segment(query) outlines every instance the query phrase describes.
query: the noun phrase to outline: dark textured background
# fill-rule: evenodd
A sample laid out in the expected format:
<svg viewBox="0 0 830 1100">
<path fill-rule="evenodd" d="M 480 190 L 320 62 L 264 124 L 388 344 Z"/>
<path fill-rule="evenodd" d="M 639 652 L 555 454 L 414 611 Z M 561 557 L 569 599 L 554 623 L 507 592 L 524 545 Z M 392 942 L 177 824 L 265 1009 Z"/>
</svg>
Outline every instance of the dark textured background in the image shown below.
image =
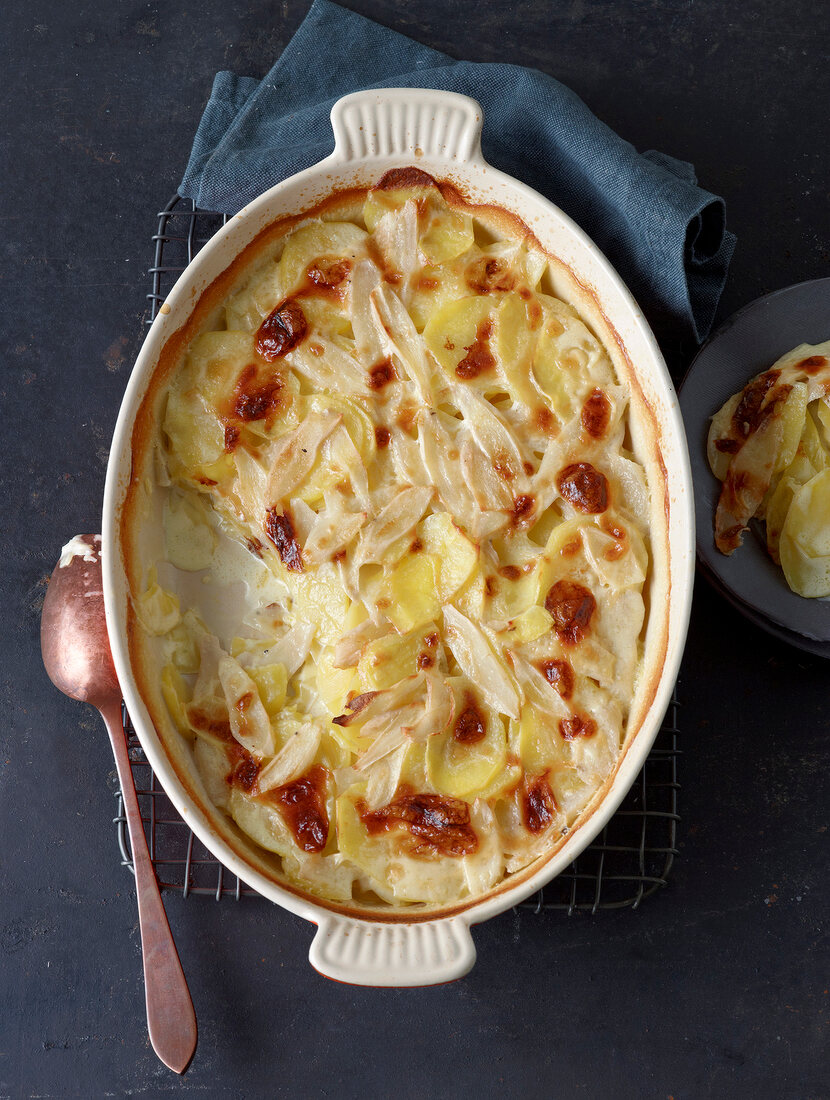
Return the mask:
<svg viewBox="0 0 830 1100">
<path fill-rule="evenodd" d="M 183 1094 L 243 1096 L 395 1096 L 505 1094 L 564 1097 L 828 1097 L 828 665 L 777 643 L 750 627 L 699 581 L 682 681 L 681 854 L 668 889 L 636 911 L 587 917 L 506 915 L 477 930 L 479 962 L 470 976 L 456 985 L 421 991 L 362 991 L 326 982 L 306 964 L 311 927 L 267 903 L 166 899 L 200 1021 L 200 1045 L 193 1068 L 179 1081 L 160 1066 L 146 1040 L 135 901 L 130 878 L 120 866 L 112 824 L 114 771 L 103 727 L 94 713 L 57 695 L 39 664 L 38 626 L 45 581 L 68 535 L 98 529 L 107 448 L 121 395 L 142 337 L 153 214 L 175 188 L 216 69 L 262 76 L 305 14 L 306 0 L 156 4 L 10 0 L 1 20 L 0 319 L 4 648 L 0 728 L 0 1098 Z M 729 223 L 739 240 L 721 316 L 770 289 L 829 274 L 828 9 L 820 0 L 723 5 L 719 0 L 523 0 L 447 6 L 442 0 L 352 0 L 354 8 L 453 55 L 535 65 L 569 84 L 605 120 L 640 148 L 654 147 L 694 162 L 704 186 L 726 197 Z"/>
</svg>

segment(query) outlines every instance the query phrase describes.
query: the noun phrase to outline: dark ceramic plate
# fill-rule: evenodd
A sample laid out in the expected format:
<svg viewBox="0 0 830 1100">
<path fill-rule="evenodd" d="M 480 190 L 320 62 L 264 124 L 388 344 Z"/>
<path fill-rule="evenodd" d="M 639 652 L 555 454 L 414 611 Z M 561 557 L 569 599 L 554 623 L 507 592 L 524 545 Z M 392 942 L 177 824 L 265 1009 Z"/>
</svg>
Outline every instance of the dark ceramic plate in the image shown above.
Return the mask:
<svg viewBox="0 0 830 1100">
<path fill-rule="evenodd" d="M 761 526 L 749 528 L 741 547 L 728 557 L 720 553 L 714 544 L 713 523 L 721 485 L 707 466 L 706 447 L 710 418 L 730 396 L 742 388 L 755 375 L 769 368 L 777 359 L 800 343 L 816 344 L 830 339 L 830 277 L 788 287 L 754 301 L 727 320 L 695 357 L 680 389 L 680 404 L 688 438 L 695 495 L 698 557 L 708 577 L 747 617 L 780 638 L 815 653 L 830 657 L 830 599 L 805 599 L 790 591 L 781 571 L 767 555 Z"/>
</svg>

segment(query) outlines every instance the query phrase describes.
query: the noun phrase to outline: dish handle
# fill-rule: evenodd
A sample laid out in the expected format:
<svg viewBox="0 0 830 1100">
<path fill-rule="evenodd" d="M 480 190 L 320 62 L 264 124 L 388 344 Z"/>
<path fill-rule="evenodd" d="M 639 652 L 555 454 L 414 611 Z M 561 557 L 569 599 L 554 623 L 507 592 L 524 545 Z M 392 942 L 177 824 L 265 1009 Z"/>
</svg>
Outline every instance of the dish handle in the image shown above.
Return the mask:
<svg viewBox="0 0 830 1100">
<path fill-rule="evenodd" d="M 472 967 L 476 958 L 476 951 L 467 923 L 459 917 L 416 923 L 376 923 L 330 914 L 319 919 L 318 929 L 310 948 L 309 959 L 313 967 L 325 977 L 348 984 L 376 987 L 408 987 L 441 984 L 463 977 Z"/>
<path fill-rule="evenodd" d="M 480 104 L 472 98 L 454 93 L 424 89 L 384 89 L 361 91 L 347 95 L 336 102 L 330 112 L 336 147 L 330 160 L 345 163 L 407 155 L 451 162 L 481 161 L 481 133 L 483 114 Z"/>
</svg>

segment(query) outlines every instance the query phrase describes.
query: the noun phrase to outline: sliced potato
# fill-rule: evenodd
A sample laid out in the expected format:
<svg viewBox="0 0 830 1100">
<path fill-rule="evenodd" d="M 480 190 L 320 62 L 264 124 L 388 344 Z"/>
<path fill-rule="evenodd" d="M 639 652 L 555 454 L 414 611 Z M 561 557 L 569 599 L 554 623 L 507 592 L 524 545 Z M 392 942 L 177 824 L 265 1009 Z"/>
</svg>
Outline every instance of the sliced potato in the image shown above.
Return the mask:
<svg viewBox="0 0 830 1100">
<path fill-rule="evenodd" d="M 403 635 L 389 634 L 370 642 L 364 649 L 359 661 L 357 672 L 362 691 L 381 690 L 388 688 L 416 672 L 419 667 L 419 656 L 431 654 L 435 649 L 425 639 L 431 635 L 438 637 L 434 623 L 429 623 L 424 626 Z"/>
<path fill-rule="evenodd" d="M 811 403 L 810 408 L 819 429 L 820 438 L 825 451 L 830 452 L 830 406 L 827 398 L 823 398 Z"/>
<path fill-rule="evenodd" d="M 543 313 L 538 299 L 529 293 L 525 298 L 516 292 L 504 295 L 496 313 L 496 347 L 499 359 L 503 366 L 509 392 L 514 400 L 528 409 L 538 407 L 545 395 L 540 388 L 533 370 L 533 360 L 543 320 Z"/>
<path fill-rule="evenodd" d="M 781 562 L 788 584 L 798 594 L 807 597 L 825 597 L 830 595 L 830 469 L 824 469 L 795 491 L 781 534 L 779 550 Z"/>
<path fill-rule="evenodd" d="M 324 257 L 353 257 L 361 251 L 367 234 L 354 223 L 337 221 L 314 221 L 294 231 L 287 240 L 280 263 L 280 276 L 285 293 L 289 294 L 303 284 L 308 269 L 315 260 Z"/>
<path fill-rule="evenodd" d="M 380 220 L 389 212 L 399 210 L 409 200 L 420 201 L 425 204 L 433 193 L 432 186 L 382 189 L 374 189 L 368 192 L 363 209 L 363 218 L 369 233 L 373 232 Z"/>
<path fill-rule="evenodd" d="M 286 296 L 281 278 L 279 262 L 273 258 L 264 263 L 255 271 L 250 279 L 228 302 L 225 308 L 226 326 L 228 330 L 254 332 L 258 329 L 263 319 L 275 309 Z"/>
<path fill-rule="evenodd" d="M 553 716 L 542 712 L 539 708 L 525 706 L 517 725 L 519 755 L 525 771 L 529 774 L 539 774 L 569 757 L 567 742 L 562 739 L 557 730 L 556 721 Z"/>
<path fill-rule="evenodd" d="M 780 472 L 790 465 L 794 458 L 803 434 L 807 426 L 807 407 L 808 389 L 806 383 L 794 383 L 790 393 L 780 410 L 780 415 L 783 422 L 783 431 L 780 447 L 773 472 Z M 818 437 L 811 419 L 809 425 L 817 443 Z"/>
<path fill-rule="evenodd" d="M 553 626 L 553 621 L 548 611 L 542 606 L 535 604 L 510 621 L 508 630 L 504 637 L 505 644 L 512 648 L 534 641 L 550 632 Z"/>
<path fill-rule="evenodd" d="M 360 456 L 367 465 L 376 453 L 374 426 L 364 407 L 358 400 L 334 394 L 308 396 L 300 402 L 303 416 L 309 412 L 316 413 L 333 412 L 342 416 L 343 424 Z"/>
<path fill-rule="evenodd" d="M 480 819 L 484 814 L 471 809 L 471 824 L 478 839 L 478 849 L 469 855 L 442 859 L 410 855 L 402 848 L 401 839 L 407 833 L 400 827 L 394 826 L 388 831 L 371 834 L 359 815 L 356 803 L 366 792 L 356 787 L 337 799 L 337 828 L 341 852 L 365 873 L 373 890 L 386 901 L 408 902 L 447 903 L 485 890 L 499 878 L 503 869 L 500 847 L 494 828 L 486 832 Z"/>
<path fill-rule="evenodd" d="M 496 309 L 493 299 L 485 295 L 475 295 L 451 302 L 438 309 L 432 316 L 423 331 L 423 338 L 430 352 L 453 382 L 478 379 L 478 384 L 492 384 L 498 380 L 495 371 L 495 356 L 490 347 L 490 333 L 494 330 Z M 473 362 L 470 357 L 480 347 L 484 352 Z"/>
<path fill-rule="evenodd" d="M 159 636 L 169 633 L 181 620 L 179 597 L 161 587 L 158 582 L 156 569 L 154 565 L 148 572 L 147 588 L 135 601 L 134 605 L 141 625 L 150 635 Z"/>
<path fill-rule="evenodd" d="M 470 577 L 478 562 L 479 552 L 478 547 L 453 522 L 448 512 L 438 512 L 428 516 L 418 525 L 418 533 L 426 552 L 434 556 L 436 571 L 436 592 L 441 603 L 447 603 Z"/>
<path fill-rule="evenodd" d="M 264 707 L 269 717 L 273 719 L 280 713 L 286 702 L 288 676 L 285 665 L 278 663 L 253 666 L 248 669 L 248 673 L 255 684 Z"/>
<path fill-rule="evenodd" d="M 428 264 L 435 265 L 446 263 L 467 252 L 474 243 L 472 220 L 470 216 L 443 205 L 443 209 L 437 206 L 433 208 L 426 230 L 419 240 L 419 250 Z"/>
<path fill-rule="evenodd" d="M 594 387 L 613 383 L 613 372 L 602 347 L 568 305 L 554 298 L 541 294 L 537 296 L 544 310 L 533 362 L 533 371 L 538 384 L 547 396 L 552 410 L 561 422 L 566 423 L 579 412 L 588 394 Z"/>
<path fill-rule="evenodd" d="M 224 428 L 215 412 L 195 390 L 176 387 L 169 392 L 162 429 L 169 439 L 169 463 L 171 476 L 191 478 L 206 477 L 215 464 L 223 458 L 225 444 Z"/>
<path fill-rule="evenodd" d="M 481 740 L 470 743 L 460 742 L 455 735 L 455 724 L 443 732 L 430 737 L 426 747 L 426 763 L 428 780 L 439 793 L 462 799 L 468 799 L 478 796 L 491 785 L 506 764 L 507 744 L 504 726 L 498 715 L 482 705 L 477 703 L 477 709 L 485 721 L 485 735 Z M 462 697 L 458 704 L 458 713 L 463 713 L 464 702 Z"/>
<path fill-rule="evenodd" d="M 480 572 L 476 572 L 454 596 L 452 602 L 455 607 L 474 622 L 480 622 L 485 616 L 487 601 L 485 576 Z"/>
<path fill-rule="evenodd" d="M 408 201 L 415 201 L 418 205 L 419 221 L 419 250 L 426 263 L 430 265 L 444 264 L 467 252 L 474 243 L 472 219 L 469 215 L 451 208 L 433 186 L 382 190 L 373 190 L 368 194 L 363 211 L 364 222 L 371 233 L 384 215 L 400 208 Z"/>
<path fill-rule="evenodd" d="M 433 555 L 423 552 L 407 553 L 387 575 L 381 585 L 380 593 L 385 613 L 398 631 L 404 634 L 437 619 L 440 615 L 441 601 L 438 594 L 436 561 Z"/>
</svg>

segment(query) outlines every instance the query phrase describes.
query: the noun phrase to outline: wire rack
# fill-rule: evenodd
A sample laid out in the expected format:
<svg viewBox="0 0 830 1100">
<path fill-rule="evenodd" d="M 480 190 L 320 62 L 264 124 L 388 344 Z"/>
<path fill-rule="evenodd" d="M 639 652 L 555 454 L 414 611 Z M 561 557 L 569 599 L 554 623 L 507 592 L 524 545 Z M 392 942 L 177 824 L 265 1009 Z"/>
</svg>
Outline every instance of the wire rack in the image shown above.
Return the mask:
<svg viewBox="0 0 830 1100">
<path fill-rule="evenodd" d="M 646 763 L 619 809 L 592 844 L 560 875 L 520 907 L 535 912 L 555 910 L 571 914 L 621 908 L 637 908 L 645 898 L 667 885 L 677 851 L 678 801 L 678 712 L 681 705 L 675 692 Z M 143 752 L 125 708 L 122 712 L 132 769 L 152 861 L 162 888 L 190 895 L 211 895 L 217 900 L 259 895 L 213 857 L 190 830 L 167 798 Z M 227 220 L 226 216 L 196 208 L 192 202 L 175 195 L 160 214 L 154 238 L 154 262 L 149 271 L 152 282 L 148 323 L 152 322 L 175 280 L 199 250 Z M 121 794 L 116 791 L 117 811 L 114 819 L 123 866 L 133 869 Z"/>
</svg>

